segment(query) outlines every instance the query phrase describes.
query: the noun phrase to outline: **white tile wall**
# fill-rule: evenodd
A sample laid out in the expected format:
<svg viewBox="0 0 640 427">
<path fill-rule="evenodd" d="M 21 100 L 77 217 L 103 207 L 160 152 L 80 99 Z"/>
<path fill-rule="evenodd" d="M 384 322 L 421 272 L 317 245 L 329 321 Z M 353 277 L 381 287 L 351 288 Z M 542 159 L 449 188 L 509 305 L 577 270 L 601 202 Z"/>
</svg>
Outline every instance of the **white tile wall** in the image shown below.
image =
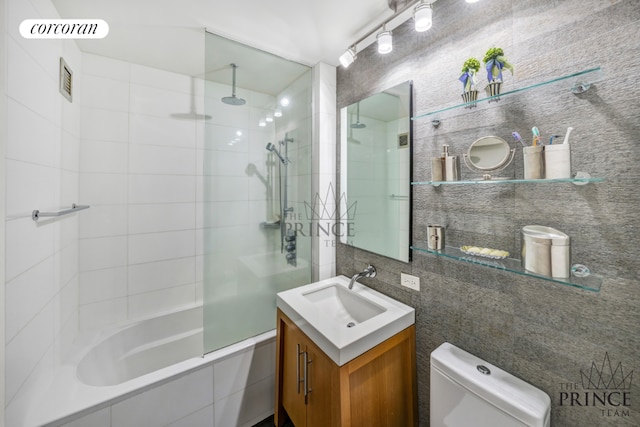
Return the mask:
<svg viewBox="0 0 640 427">
<path fill-rule="evenodd" d="M 79 323 L 83 330 L 129 318 L 145 316 L 196 302 L 196 221 L 197 145 L 197 129 L 194 120 L 181 120 L 171 116 L 175 113 L 187 113 L 192 106 L 192 82 L 190 77 L 84 53 L 83 62 L 86 77 L 82 85 L 84 93 L 80 151 L 81 177 L 79 186 L 80 198 L 93 205 L 90 213 L 80 218 L 80 238 Z"/>
<path fill-rule="evenodd" d="M 59 58 L 63 55 L 73 69 L 76 82 L 83 78 L 79 51 L 74 42 L 26 40 L 19 35 L 18 28 L 21 21 L 28 18 L 58 18 L 55 8 L 48 0 L 6 0 L 6 37 L 7 59 L 6 82 L 7 92 L 3 97 L 7 113 L 5 164 L 6 190 L 4 194 L 7 212 L 6 231 L 5 309 L 6 395 L 7 414 L 17 414 L 27 409 L 21 403 L 38 391 L 38 383 L 51 376 L 55 369 L 55 362 L 66 349 L 76 333 L 78 257 L 77 236 L 77 219 L 70 217 L 33 222 L 30 217 L 32 209 L 57 210 L 78 201 L 78 151 L 81 90 L 76 93 L 76 102 L 70 103 L 58 93 Z"/>
<path fill-rule="evenodd" d="M 336 116 L 335 106 L 336 102 L 336 68 L 321 62 L 313 68 L 313 86 L 315 92 L 313 130 L 313 194 L 325 195 L 330 183 L 336 188 Z M 331 244 L 326 244 L 325 237 L 315 238 L 313 254 L 313 280 L 321 280 L 335 275 L 335 247 Z"/>
</svg>

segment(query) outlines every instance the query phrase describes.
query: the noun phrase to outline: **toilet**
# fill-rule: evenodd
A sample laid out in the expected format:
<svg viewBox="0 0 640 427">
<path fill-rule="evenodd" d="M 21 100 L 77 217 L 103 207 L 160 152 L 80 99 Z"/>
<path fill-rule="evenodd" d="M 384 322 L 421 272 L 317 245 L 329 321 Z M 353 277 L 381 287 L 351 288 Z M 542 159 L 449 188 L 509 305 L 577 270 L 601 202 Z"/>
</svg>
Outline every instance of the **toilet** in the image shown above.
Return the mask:
<svg viewBox="0 0 640 427">
<path fill-rule="evenodd" d="M 430 398 L 430 427 L 550 427 L 550 398 L 545 392 L 463 350 L 445 342 L 431 353 L 430 360 L 431 385 Z"/>
</svg>

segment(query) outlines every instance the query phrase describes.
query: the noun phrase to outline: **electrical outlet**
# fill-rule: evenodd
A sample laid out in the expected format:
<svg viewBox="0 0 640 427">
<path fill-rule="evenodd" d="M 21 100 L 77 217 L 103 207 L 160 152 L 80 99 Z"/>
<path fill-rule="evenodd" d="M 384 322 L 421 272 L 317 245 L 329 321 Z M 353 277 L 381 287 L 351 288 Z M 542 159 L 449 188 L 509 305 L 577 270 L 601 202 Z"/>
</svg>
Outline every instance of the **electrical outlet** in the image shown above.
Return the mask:
<svg viewBox="0 0 640 427">
<path fill-rule="evenodd" d="M 420 291 L 420 281 L 419 277 L 413 276 L 405 273 L 401 273 L 401 285 L 412 289 L 418 291 Z"/>
</svg>

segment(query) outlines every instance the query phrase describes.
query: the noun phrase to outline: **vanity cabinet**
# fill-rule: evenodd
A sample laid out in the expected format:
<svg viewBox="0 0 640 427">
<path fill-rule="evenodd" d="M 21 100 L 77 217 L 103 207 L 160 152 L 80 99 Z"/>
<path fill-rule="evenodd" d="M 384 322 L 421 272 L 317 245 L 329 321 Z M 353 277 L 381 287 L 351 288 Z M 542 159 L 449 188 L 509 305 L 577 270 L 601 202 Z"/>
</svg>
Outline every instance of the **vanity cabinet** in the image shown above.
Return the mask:
<svg viewBox="0 0 640 427">
<path fill-rule="evenodd" d="M 295 427 L 380 427 L 417 426 L 417 392 L 415 358 L 415 324 L 409 327 L 361 355 L 343 365 L 339 366 L 328 356 L 283 313 L 278 309 L 277 324 L 275 425 L 281 427 L 290 419 Z"/>
</svg>

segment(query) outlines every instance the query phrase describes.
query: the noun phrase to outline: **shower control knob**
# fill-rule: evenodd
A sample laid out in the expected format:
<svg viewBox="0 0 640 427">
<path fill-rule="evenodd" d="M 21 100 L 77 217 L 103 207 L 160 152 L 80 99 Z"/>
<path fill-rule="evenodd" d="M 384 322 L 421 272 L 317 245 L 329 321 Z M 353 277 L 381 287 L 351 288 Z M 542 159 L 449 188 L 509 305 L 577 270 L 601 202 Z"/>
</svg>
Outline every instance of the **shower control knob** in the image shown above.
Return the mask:
<svg viewBox="0 0 640 427">
<path fill-rule="evenodd" d="M 286 249 L 288 253 L 289 252 L 295 251 L 296 247 L 295 243 L 290 243 L 286 245 Z"/>
</svg>

